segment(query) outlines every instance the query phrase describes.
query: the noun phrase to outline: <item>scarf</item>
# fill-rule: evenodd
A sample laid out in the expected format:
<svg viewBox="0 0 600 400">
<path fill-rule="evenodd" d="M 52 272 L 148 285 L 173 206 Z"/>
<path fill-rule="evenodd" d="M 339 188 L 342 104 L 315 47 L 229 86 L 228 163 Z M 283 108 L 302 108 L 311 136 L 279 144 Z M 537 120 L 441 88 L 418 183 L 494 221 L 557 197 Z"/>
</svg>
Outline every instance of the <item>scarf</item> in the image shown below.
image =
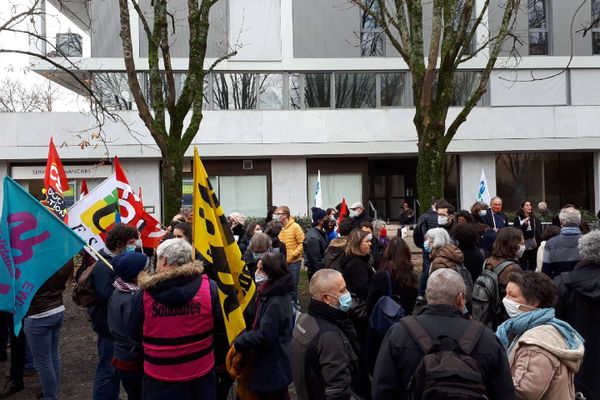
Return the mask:
<svg viewBox="0 0 600 400">
<path fill-rule="evenodd" d="M 521 314 L 506 321 L 499 326 L 495 334 L 508 352 L 510 343 L 509 338 L 514 338 L 512 343 L 515 343 L 517 338 L 527 331 L 538 326 L 545 325 L 551 325 L 559 331 L 565 339 L 566 344 L 569 350 L 575 350 L 585 341 L 578 332 L 567 323 L 561 320 L 555 318 L 555 312 L 554 308 L 542 308 Z"/>
<path fill-rule="evenodd" d="M 138 286 L 132 283 L 130 283 L 126 282 L 119 277 L 117 277 L 113 283 L 113 285 L 116 289 L 117 290 L 124 293 L 135 293 L 139 288 Z"/>
<path fill-rule="evenodd" d="M 575 235 L 581 235 L 581 230 L 578 228 L 580 227 L 562 227 L 560 233 L 566 235 L 570 236 Z"/>
</svg>

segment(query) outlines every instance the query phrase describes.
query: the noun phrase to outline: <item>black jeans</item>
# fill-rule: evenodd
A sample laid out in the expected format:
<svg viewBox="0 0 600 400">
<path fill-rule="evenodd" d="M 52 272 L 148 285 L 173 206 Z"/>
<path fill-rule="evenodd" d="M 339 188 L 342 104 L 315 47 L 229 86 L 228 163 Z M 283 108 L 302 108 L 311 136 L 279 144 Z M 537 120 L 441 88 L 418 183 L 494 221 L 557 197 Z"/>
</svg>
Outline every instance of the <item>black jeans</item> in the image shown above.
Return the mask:
<svg viewBox="0 0 600 400">
<path fill-rule="evenodd" d="M 10 326 L 12 323 L 12 314 L 4 311 L 0 311 L 0 361 L 3 361 L 7 359 L 7 349 L 8 343 L 10 336 Z"/>
<path fill-rule="evenodd" d="M 10 379 L 15 385 L 20 386 L 24 384 L 23 379 L 23 372 L 25 364 L 26 354 L 26 340 L 23 328 L 17 337 L 14 334 L 14 329 L 13 318 L 11 318 L 9 323 L 10 331 L 11 359 Z"/>
</svg>

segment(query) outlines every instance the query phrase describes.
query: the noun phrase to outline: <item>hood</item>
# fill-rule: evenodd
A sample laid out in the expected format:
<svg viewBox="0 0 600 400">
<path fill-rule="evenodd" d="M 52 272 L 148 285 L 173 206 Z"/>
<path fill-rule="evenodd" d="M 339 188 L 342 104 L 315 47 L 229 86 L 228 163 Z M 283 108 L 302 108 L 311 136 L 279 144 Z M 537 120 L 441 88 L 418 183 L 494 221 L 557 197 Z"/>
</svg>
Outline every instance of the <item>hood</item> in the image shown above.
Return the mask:
<svg viewBox="0 0 600 400">
<path fill-rule="evenodd" d="M 597 301 L 600 301 L 600 264 L 580 263 L 575 267 L 575 271 L 570 273 L 571 281 L 564 284 L 569 288 L 584 296 Z"/>
<path fill-rule="evenodd" d="M 347 237 L 341 237 L 333 239 L 329 244 L 329 248 L 330 246 L 333 250 L 335 247 L 336 251 L 338 249 L 343 250 L 346 248 L 347 242 Z"/>
<path fill-rule="evenodd" d="M 203 270 L 202 264 L 196 260 L 192 262 L 169 270 L 165 272 L 150 274 L 143 270 L 138 277 L 138 284 L 140 288 L 149 292 L 151 296 L 161 303 L 170 306 L 175 306 L 184 304 L 191 300 L 197 292 L 202 282 L 200 278 L 202 274 Z"/>
<path fill-rule="evenodd" d="M 518 347 L 524 345 L 532 345 L 540 347 L 555 355 L 568 369 L 572 373 L 577 372 L 582 362 L 584 351 L 584 346 L 582 342 L 577 349 L 573 350 L 567 349 L 564 337 L 557 329 L 550 325 L 545 324 L 530 329 L 519 338 L 510 356 L 513 357 Z"/>
<path fill-rule="evenodd" d="M 440 264 L 447 267 L 453 267 L 456 265 L 462 264 L 464 260 L 464 256 L 461 250 L 454 245 L 446 245 L 441 248 L 437 250 L 432 253 L 432 265 L 435 264 L 436 265 Z"/>
</svg>

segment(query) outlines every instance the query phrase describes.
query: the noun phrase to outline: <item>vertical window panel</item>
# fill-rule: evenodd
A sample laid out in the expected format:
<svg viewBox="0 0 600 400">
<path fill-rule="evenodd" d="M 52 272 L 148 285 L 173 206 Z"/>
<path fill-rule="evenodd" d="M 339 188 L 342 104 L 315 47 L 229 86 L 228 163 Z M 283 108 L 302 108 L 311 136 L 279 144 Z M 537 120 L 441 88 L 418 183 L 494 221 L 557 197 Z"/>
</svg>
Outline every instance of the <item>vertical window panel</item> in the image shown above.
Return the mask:
<svg viewBox="0 0 600 400">
<path fill-rule="evenodd" d="M 335 86 L 336 108 L 374 108 L 376 105 L 376 75 L 368 73 L 335 73 Z"/>
</svg>

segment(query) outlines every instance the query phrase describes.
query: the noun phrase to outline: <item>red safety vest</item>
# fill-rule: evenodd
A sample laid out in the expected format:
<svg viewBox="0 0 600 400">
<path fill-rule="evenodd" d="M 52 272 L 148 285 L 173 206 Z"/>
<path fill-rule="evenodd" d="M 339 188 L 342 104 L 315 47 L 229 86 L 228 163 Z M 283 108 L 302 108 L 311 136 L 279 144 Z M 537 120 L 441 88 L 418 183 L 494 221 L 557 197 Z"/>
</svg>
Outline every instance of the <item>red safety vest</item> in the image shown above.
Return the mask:
<svg viewBox="0 0 600 400">
<path fill-rule="evenodd" d="M 143 295 L 144 309 L 143 339 L 144 361 L 144 372 L 149 376 L 158 380 L 172 382 L 179 382 L 192 380 L 208 374 L 214 368 L 213 337 L 213 319 L 210 286 L 207 276 L 203 274 L 200 288 L 194 297 L 186 304 L 178 307 L 169 307 L 156 301 L 146 290 Z"/>
</svg>

